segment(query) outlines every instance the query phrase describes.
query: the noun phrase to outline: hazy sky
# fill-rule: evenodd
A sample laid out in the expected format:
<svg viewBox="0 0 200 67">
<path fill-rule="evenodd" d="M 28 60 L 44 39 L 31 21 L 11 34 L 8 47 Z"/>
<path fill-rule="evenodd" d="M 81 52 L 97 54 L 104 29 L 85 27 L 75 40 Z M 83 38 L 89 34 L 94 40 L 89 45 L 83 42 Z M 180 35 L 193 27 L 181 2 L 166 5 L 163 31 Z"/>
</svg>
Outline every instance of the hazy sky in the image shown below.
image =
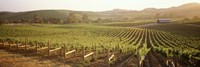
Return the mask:
<svg viewBox="0 0 200 67">
<path fill-rule="evenodd" d="M 177 6 L 186 3 L 196 2 L 200 3 L 200 0 L 0 0 L 0 11 L 16 11 L 14 12 L 23 11 L 39 10 L 50 9 L 65 9 L 72 10 L 89 11 L 101 11 L 110 10 L 118 8 L 120 9 L 137 10 L 141 10 L 145 8 L 153 7 L 158 8 L 165 8 L 173 6 Z"/>
</svg>

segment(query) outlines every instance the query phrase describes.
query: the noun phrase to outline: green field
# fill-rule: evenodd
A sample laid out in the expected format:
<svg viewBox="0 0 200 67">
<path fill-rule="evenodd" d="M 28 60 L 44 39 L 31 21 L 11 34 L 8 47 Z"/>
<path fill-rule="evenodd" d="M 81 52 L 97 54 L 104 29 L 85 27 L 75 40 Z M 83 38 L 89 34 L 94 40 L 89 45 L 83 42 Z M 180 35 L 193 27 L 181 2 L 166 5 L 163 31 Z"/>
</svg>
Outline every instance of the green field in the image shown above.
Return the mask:
<svg viewBox="0 0 200 67">
<path fill-rule="evenodd" d="M 36 43 L 39 44 L 39 47 L 43 47 L 48 46 L 47 42 L 52 46 L 51 49 L 54 49 L 59 47 L 63 47 L 63 43 L 68 50 L 76 49 L 80 54 L 82 47 L 86 47 L 85 48 L 87 52 L 92 52 L 95 46 L 97 56 L 97 60 L 101 59 L 101 57 L 105 57 L 105 55 L 100 55 L 106 52 L 105 50 L 110 49 L 111 53 L 115 54 L 115 61 L 111 64 L 118 66 L 118 63 L 123 63 L 127 59 L 129 59 L 123 66 L 137 65 L 135 58 L 137 57 L 131 55 L 137 55 L 139 52 L 140 60 L 141 62 L 143 58 L 144 66 L 152 65 L 157 67 L 162 66 L 167 66 L 166 62 L 170 58 L 174 58 L 179 62 L 176 62 L 178 66 L 197 66 L 200 59 L 200 27 L 192 26 L 185 24 L 178 24 L 174 23 L 164 24 L 157 24 L 149 26 L 138 26 L 143 25 L 148 23 L 140 24 L 131 23 L 134 25 L 130 27 L 130 23 L 125 24 L 113 23 L 108 24 L 71 24 L 67 25 L 49 24 L 28 24 L 14 25 L 6 24 L 0 26 L 0 38 L 1 42 L 22 43 L 28 42 L 30 46 L 31 44 L 33 47 Z M 94 65 L 100 64 L 99 62 Z M 117 24 L 117 26 L 114 25 Z M 105 62 L 100 62 L 103 63 Z"/>
</svg>

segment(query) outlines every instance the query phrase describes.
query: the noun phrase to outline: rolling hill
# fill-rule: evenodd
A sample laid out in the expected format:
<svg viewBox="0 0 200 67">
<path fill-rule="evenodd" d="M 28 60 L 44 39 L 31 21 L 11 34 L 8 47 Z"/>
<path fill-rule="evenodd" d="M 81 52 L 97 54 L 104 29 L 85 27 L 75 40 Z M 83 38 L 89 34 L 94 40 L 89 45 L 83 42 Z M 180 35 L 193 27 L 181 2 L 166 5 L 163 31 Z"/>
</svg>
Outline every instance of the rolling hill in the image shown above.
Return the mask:
<svg viewBox="0 0 200 67">
<path fill-rule="evenodd" d="M 3 19 L 14 20 L 26 19 L 31 20 L 33 19 L 33 15 L 37 14 L 38 15 L 42 18 L 59 18 L 63 20 L 67 20 L 65 19 L 67 18 L 69 13 L 72 12 L 76 14 L 77 16 L 81 16 L 83 14 L 87 14 L 91 19 L 102 18 L 108 18 L 113 20 L 114 21 L 126 20 L 131 21 L 138 20 L 143 19 L 141 20 L 151 19 L 155 19 L 155 15 L 158 14 L 160 18 L 171 18 L 175 19 L 187 17 L 200 16 L 200 4 L 198 3 L 188 3 L 176 7 L 164 8 L 160 9 L 152 8 L 147 8 L 143 10 L 139 11 L 133 10 L 129 10 L 115 9 L 108 11 L 97 12 L 87 11 L 81 11 L 63 10 L 39 10 L 35 11 L 19 12 L 0 12 L 0 19 L 3 20 Z"/>
</svg>

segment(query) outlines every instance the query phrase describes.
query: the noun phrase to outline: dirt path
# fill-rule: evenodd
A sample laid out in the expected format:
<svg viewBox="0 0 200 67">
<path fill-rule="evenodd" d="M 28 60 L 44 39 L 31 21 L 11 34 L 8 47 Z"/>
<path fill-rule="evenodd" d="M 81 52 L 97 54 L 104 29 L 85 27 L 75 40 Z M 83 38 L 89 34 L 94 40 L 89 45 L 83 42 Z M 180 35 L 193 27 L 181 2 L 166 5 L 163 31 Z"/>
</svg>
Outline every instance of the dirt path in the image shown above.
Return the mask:
<svg viewBox="0 0 200 67">
<path fill-rule="evenodd" d="M 20 54 L 12 53 L 9 52 L 4 50 L 0 49 L 0 67 L 70 67 L 69 65 L 59 62 L 51 60 L 41 59 L 43 58 L 37 59 L 40 57 L 34 57 L 36 56 L 32 57 L 27 57 Z"/>
<path fill-rule="evenodd" d="M 159 56 L 157 56 L 157 53 L 156 53 L 151 49 L 146 56 L 145 60 L 144 61 L 144 66 L 147 67 L 167 67 L 164 62 L 164 59 Z M 146 31 L 147 35 L 147 46 L 148 48 L 152 48 L 152 46 L 150 42 L 151 38 L 151 35 L 149 31 Z"/>
</svg>

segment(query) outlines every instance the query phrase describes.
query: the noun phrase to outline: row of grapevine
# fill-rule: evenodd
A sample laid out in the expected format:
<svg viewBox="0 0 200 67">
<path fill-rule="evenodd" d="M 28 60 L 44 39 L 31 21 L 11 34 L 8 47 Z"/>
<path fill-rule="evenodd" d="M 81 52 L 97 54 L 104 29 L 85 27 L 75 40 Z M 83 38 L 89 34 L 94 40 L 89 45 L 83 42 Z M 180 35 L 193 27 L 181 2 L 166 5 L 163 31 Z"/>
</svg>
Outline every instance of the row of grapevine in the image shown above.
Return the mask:
<svg viewBox="0 0 200 67">
<path fill-rule="evenodd" d="M 197 48 L 199 45 L 198 38 L 192 37 L 182 36 L 184 35 L 178 34 L 170 33 L 162 31 L 152 30 L 150 28 L 150 32 L 149 35 L 151 36 L 150 43 L 151 41 L 151 45 L 155 51 L 161 54 L 165 57 L 176 57 L 178 59 L 187 61 L 185 60 L 189 61 L 187 62 L 192 61 L 190 62 L 191 66 L 193 64 L 195 66 L 199 60 L 198 58 L 200 57 L 200 52 L 198 48 Z M 192 60 L 196 59 L 197 60 L 193 61 Z"/>
</svg>

